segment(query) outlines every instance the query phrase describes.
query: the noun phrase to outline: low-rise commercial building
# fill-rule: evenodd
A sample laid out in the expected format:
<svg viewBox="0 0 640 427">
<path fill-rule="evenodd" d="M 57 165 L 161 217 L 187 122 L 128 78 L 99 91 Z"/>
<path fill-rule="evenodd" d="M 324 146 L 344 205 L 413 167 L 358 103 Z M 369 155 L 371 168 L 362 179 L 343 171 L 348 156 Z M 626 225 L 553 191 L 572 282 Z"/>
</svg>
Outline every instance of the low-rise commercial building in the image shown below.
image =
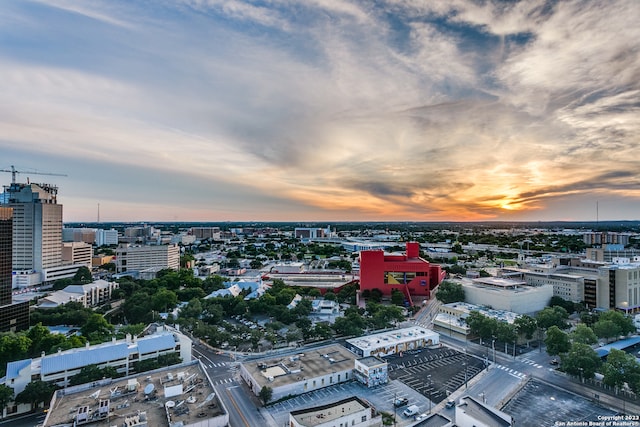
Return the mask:
<svg viewBox="0 0 640 427">
<path fill-rule="evenodd" d="M 329 346 L 318 348 L 311 351 L 288 357 L 266 358 L 245 363 L 240 366 L 240 375 L 257 397 L 264 386 L 272 389 L 272 400 L 277 400 L 289 395 L 297 395 L 352 380 L 356 356 L 341 345 L 334 344 Z"/>
<path fill-rule="evenodd" d="M 289 427 L 334 427 L 338 426 L 363 427 L 382 427 L 382 416 L 378 411 L 367 402 L 355 396 L 329 404 L 290 412 Z"/>
<path fill-rule="evenodd" d="M 399 354 L 405 351 L 413 350 L 439 344 L 439 334 L 431 330 L 420 327 L 410 327 L 356 338 L 348 339 L 345 344 L 347 348 L 360 357 L 378 356 L 382 357 L 394 354 Z"/>
<path fill-rule="evenodd" d="M 388 382 L 388 363 L 380 358 L 374 356 L 370 356 L 359 359 L 356 359 L 354 373 L 357 380 L 368 387 L 374 387 Z"/>
</svg>

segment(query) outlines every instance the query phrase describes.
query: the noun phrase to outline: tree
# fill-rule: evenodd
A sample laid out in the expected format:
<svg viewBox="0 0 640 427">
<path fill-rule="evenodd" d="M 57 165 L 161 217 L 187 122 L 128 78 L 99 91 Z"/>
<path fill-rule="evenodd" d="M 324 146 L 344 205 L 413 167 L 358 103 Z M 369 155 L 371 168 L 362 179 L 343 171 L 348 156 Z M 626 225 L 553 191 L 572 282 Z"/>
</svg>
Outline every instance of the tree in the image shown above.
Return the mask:
<svg viewBox="0 0 640 427">
<path fill-rule="evenodd" d="M 166 289 L 160 289 L 157 293 L 153 295 L 152 300 L 152 306 L 155 311 L 164 312 L 175 307 L 177 303 L 177 298 L 176 293 L 170 290 Z"/>
<path fill-rule="evenodd" d="M 88 267 L 84 266 L 81 266 L 77 271 L 72 279 L 73 283 L 76 284 L 87 284 L 92 282 L 93 280 L 91 272 Z"/>
<path fill-rule="evenodd" d="M 527 340 L 531 340 L 535 331 L 537 330 L 538 326 L 536 319 L 530 316 L 526 315 L 521 315 L 514 320 L 514 324 L 518 333 L 524 335 Z"/>
<path fill-rule="evenodd" d="M 495 336 L 498 325 L 498 323 L 496 319 L 488 317 L 484 315 L 479 312 L 474 310 L 469 315 L 466 319 L 465 319 L 470 328 L 470 332 L 475 335 L 479 336 L 482 340 L 486 340 L 490 339 Z"/>
<path fill-rule="evenodd" d="M 606 361 L 603 366 L 602 370 L 603 376 L 603 382 L 607 385 L 619 388 L 623 387 L 626 381 L 632 390 L 636 393 L 640 387 L 640 366 L 637 362 L 634 356 L 620 350 L 615 349 L 611 349 Z"/>
<path fill-rule="evenodd" d="M 608 342 L 610 338 L 616 337 L 620 335 L 622 331 L 620 327 L 614 321 L 610 320 L 605 320 L 601 319 L 593 325 L 593 330 L 596 335 L 601 338 L 605 338 Z"/>
<path fill-rule="evenodd" d="M 636 331 L 632 318 L 620 312 L 612 310 L 610 310 L 601 314 L 598 321 L 611 321 L 616 324 L 619 330 L 619 334 L 625 336 L 630 333 Z"/>
<path fill-rule="evenodd" d="M 271 399 L 273 395 L 273 391 L 270 387 L 266 386 L 263 386 L 259 393 L 259 396 L 265 406 Z"/>
<path fill-rule="evenodd" d="M 552 326 L 556 326 L 560 329 L 566 329 L 568 326 L 566 321 L 569 316 L 567 312 L 564 308 L 557 306 L 552 307 L 546 307 L 540 311 L 536 315 L 536 319 L 538 324 L 540 328 L 544 329 L 548 329 Z"/>
<path fill-rule="evenodd" d="M 111 338 L 114 332 L 114 326 L 109 323 L 102 315 L 95 313 L 88 318 L 86 323 L 81 328 L 81 332 L 90 342 L 95 343 L 105 342 Z"/>
<path fill-rule="evenodd" d="M 516 327 L 513 325 L 506 322 L 498 322 L 496 332 L 496 338 L 500 341 L 504 343 L 515 343 L 517 336 Z"/>
<path fill-rule="evenodd" d="M 561 354 L 566 353 L 571 349 L 571 344 L 568 335 L 555 325 L 550 327 L 547 331 L 547 335 L 544 341 L 547 348 L 547 353 L 552 356 Z"/>
<path fill-rule="evenodd" d="M 585 344 L 595 344 L 597 341 L 597 337 L 591 328 L 584 324 L 580 323 L 572 333 L 571 331 L 570 337 L 573 342 L 577 342 Z"/>
<path fill-rule="evenodd" d="M 465 293 L 463 288 L 461 284 L 449 281 L 443 281 L 440 285 L 436 294 L 436 298 L 444 304 L 456 302 L 464 301 L 465 297 Z"/>
<path fill-rule="evenodd" d="M 391 297 L 391 303 L 397 306 L 402 306 L 404 303 L 405 297 L 404 299 L 404 294 L 400 291 L 396 289 L 395 288 L 392 292 Z"/>
<path fill-rule="evenodd" d="M 263 264 L 261 263 L 263 262 L 258 259 L 253 259 L 250 263 L 250 268 L 253 269 L 259 269 L 261 268 Z"/>
<path fill-rule="evenodd" d="M 1 418 L 4 419 L 4 412 L 7 405 L 13 400 L 14 396 L 14 390 L 10 387 L 4 384 L 0 384 L 0 410 Z"/>
<path fill-rule="evenodd" d="M 55 390 L 55 386 L 39 380 L 28 383 L 23 391 L 18 394 L 15 398 L 16 403 L 30 404 L 32 408 L 37 407 L 43 402 L 49 402 Z"/>
<path fill-rule="evenodd" d="M 574 343 L 567 354 L 561 356 L 562 363 L 561 366 L 564 371 L 572 375 L 579 376 L 581 380 L 584 378 L 586 379 L 593 378 L 601 362 L 600 358 L 594 350 L 588 345 L 580 343 Z M 561 333 L 564 332 L 557 330 Z"/>
<path fill-rule="evenodd" d="M 94 364 L 81 368 L 80 372 L 70 378 L 70 385 L 76 385 L 83 384 L 103 379 L 104 378 L 115 378 L 119 376 L 119 375 L 114 367 L 108 366 L 101 368 Z"/>
</svg>

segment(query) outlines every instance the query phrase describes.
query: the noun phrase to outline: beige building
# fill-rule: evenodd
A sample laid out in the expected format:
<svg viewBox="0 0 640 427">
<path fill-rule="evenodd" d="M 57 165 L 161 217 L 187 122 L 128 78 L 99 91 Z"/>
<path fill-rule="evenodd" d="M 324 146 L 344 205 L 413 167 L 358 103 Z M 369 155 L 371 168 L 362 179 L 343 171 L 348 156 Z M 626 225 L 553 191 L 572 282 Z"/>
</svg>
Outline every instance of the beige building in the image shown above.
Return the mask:
<svg viewBox="0 0 640 427">
<path fill-rule="evenodd" d="M 240 375 L 255 395 L 259 395 L 261 389 L 266 386 L 272 389 L 272 400 L 275 401 L 289 395 L 298 395 L 352 380 L 354 376 L 353 372 L 356 356 L 341 345 L 334 344 L 329 346 L 314 349 L 310 351 L 291 356 L 285 356 L 266 358 L 245 363 L 240 366 Z"/>
<path fill-rule="evenodd" d="M 42 273 L 45 269 L 59 267 L 62 260 L 61 250 L 62 244 L 62 205 L 57 203 L 58 187 L 50 185 L 30 183 L 32 184 L 12 183 L 8 190 L 9 195 L 8 206 L 13 208 L 13 240 L 12 265 L 15 272 L 29 278 L 28 287 L 42 282 L 42 276 L 34 273 Z"/>
<path fill-rule="evenodd" d="M 620 264 L 612 264 L 608 266 L 599 268 L 599 281 L 597 289 L 597 307 L 605 309 L 615 309 L 624 311 L 630 313 L 640 312 L 640 263 L 632 263 L 628 260 L 619 260 Z"/>
<path fill-rule="evenodd" d="M 178 270 L 180 265 L 180 248 L 176 245 L 151 245 L 147 246 L 123 244 L 116 249 L 116 272 L 121 273 L 133 271 L 140 271 L 155 267 Z"/>
<path fill-rule="evenodd" d="M 355 396 L 330 404 L 292 411 L 289 418 L 289 427 L 335 427 L 339 426 L 360 427 L 382 427 L 382 415 L 373 407 L 367 402 Z"/>
<path fill-rule="evenodd" d="M 66 265 L 83 265 L 90 269 L 91 269 L 92 265 L 93 249 L 92 245 L 84 242 L 64 242 L 62 246 L 62 263 Z"/>
</svg>

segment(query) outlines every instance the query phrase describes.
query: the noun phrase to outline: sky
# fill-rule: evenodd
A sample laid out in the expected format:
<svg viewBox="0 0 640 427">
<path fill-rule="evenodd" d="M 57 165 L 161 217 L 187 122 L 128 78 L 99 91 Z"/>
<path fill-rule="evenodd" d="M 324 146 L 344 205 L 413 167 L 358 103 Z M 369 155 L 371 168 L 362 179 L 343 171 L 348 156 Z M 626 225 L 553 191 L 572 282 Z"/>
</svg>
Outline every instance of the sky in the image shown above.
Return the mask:
<svg viewBox="0 0 640 427">
<path fill-rule="evenodd" d="M 97 221 L 127 221 L 547 221 L 640 220 L 640 3 L 636 0 L 579 1 L 359 0 L 6 0 L 0 6 L 0 170 L 17 169 L 17 180 L 57 184 L 66 222 Z M 9 185 L 12 174 L 0 172 L 0 183 Z"/>
</svg>

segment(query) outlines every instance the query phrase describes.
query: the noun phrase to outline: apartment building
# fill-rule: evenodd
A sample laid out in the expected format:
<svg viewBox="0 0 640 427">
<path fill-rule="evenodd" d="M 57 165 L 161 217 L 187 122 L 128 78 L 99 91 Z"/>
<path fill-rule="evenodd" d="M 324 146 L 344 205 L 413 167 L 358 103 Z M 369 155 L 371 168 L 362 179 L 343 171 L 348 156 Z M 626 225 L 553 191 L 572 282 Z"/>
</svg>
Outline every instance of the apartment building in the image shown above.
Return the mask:
<svg viewBox="0 0 640 427">
<path fill-rule="evenodd" d="M 69 302 L 80 302 L 85 308 L 94 307 L 104 304 L 110 301 L 114 290 L 119 288 L 119 283 L 115 282 L 109 282 L 105 280 L 98 280 L 92 283 L 80 285 L 70 285 L 45 297 L 41 298 L 38 302 L 38 308 L 54 308 Z"/>
<path fill-rule="evenodd" d="M 179 246 L 174 244 L 168 245 L 143 246 L 139 245 L 121 244 L 116 250 L 116 272 L 121 273 L 135 271 L 141 271 L 152 268 L 171 269 L 179 270 L 180 265 L 180 250 Z"/>
</svg>

